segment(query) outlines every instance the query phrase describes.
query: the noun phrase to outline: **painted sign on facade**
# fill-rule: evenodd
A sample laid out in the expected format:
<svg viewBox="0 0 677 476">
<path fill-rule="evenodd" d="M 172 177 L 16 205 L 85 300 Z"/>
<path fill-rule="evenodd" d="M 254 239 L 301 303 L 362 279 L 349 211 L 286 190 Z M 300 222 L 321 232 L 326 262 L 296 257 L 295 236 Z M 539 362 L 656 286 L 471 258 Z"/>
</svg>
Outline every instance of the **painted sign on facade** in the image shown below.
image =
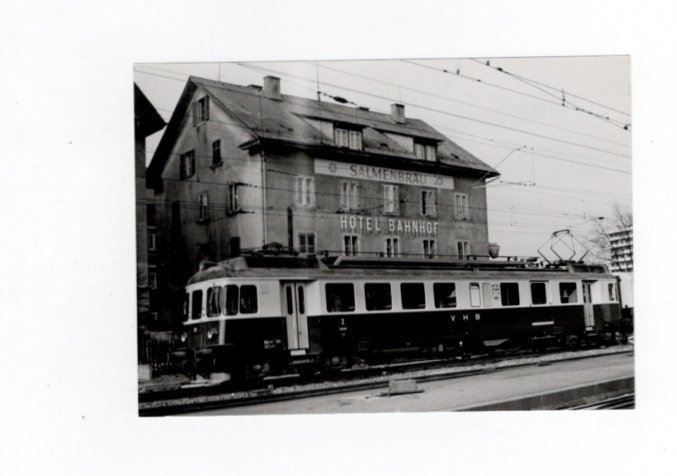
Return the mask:
<svg viewBox="0 0 677 476">
<path fill-rule="evenodd" d="M 340 218 L 340 228 L 343 233 L 372 234 L 401 235 L 433 237 L 437 236 L 439 223 L 435 221 L 398 218 L 364 216 L 360 215 L 342 215 Z"/>
<path fill-rule="evenodd" d="M 445 176 L 414 171 L 407 171 L 396 169 L 348 163 L 319 159 L 315 159 L 314 164 L 314 169 L 315 173 L 353 179 L 366 180 L 389 183 L 446 189 L 454 189 L 454 181 L 452 177 Z"/>
</svg>

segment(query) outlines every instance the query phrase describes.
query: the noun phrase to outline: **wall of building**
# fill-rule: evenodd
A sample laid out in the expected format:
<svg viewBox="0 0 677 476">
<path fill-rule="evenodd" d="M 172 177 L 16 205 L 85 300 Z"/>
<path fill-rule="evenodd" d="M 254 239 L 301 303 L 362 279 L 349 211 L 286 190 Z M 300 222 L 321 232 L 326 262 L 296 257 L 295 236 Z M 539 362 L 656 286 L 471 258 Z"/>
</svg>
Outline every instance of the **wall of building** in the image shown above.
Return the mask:
<svg viewBox="0 0 677 476">
<path fill-rule="evenodd" d="M 477 179 L 454 177 L 454 190 L 440 189 L 410 185 L 399 185 L 400 211 L 395 215 L 388 215 L 383 212 L 383 182 L 369 180 L 347 179 L 315 173 L 314 158 L 306 152 L 291 152 L 283 155 L 270 153 L 266 154 L 267 212 L 267 222 L 268 241 L 276 241 L 286 245 L 288 241 L 288 225 L 287 208 L 291 207 L 293 215 L 294 247 L 299 248 L 298 232 L 316 231 L 316 250 L 321 251 L 340 252 L 343 248 L 343 234 L 358 234 L 360 241 L 360 252 L 377 253 L 383 252 L 387 235 L 400 237 L 400 250 L 401 254 L 423 254 L 423 239 L 435 239 L 438 257 L 457 255 L 457 240 L 470 241 L 470 253 L 486 255 L 488 242 L 486 202 L 486 192 L 484 188 L 471 188 Z M 296 176 L 309 176 L 315 179 L 315 205 L 311 207 L 298 206 L 295 202 Z M 358 210 L 343 213 L 340 208 L 341 183 L 347 180 L 357 183 L 359 192 Z M 437 217 L 427 217 L 421 214 L 420 193 L 424 190 L 437 190 Z M 468 194 L 469 219 L 460 220 L 455 217 L 455 193 Z M 426 224 L 426 232 L 413 232 L 413 222 Z"/>
<path fill-rule="evenodd" d="M 183 122 L 180 133 L 175 143 L 162 175 L 164 185 L 162 193 L 156 195 L 158 240 L 158 255 L 162 257 L 158 265 L 163 306 L 159 311 L 164 314 L 174 311 L 178 303 L 174 302 L 166 304 L 170 296 L 175 296 L 189 277 L 197 271 L 202 260 L 219 260 L 231 255 L 231 238 L 240 238 L 240 248 L 261 247 L 262 213 L 262 199 L 261 160 L 260 155 L 251 155 L 237 146 L 252 139 L 251 133 L 233 118 L 212 103 L 210 107 L 210 120 L 194 126 L 190 109 Z M 195 151 L 195 174 L 182 180 L 180 155 L 191 150 Z M 228 212 L 228 185 L 232 183 L 238 183 L 241 212 L 233 215 Z M 221 139 L 221 150 L 222 164 L 214 167 L 212 159 L 212 142 Z M 208 220 L 200 220 L 199 209 L 200 195 L 206 193 L 208 197 Z M 195 100 L 205 95 L 204 89 L 198 88 L 194 94 Z M 180 212 L 177 218 L 177 208 Z"/>
</svg>

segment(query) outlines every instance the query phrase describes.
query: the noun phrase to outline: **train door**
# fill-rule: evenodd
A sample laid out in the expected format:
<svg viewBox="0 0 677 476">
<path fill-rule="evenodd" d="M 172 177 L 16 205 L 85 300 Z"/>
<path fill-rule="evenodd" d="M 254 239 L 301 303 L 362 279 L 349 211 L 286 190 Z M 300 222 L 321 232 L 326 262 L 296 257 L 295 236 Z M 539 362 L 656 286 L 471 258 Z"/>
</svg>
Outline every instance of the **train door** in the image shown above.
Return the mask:
<svg viewBox="0 0 677 476">
<path fill-rule="evenodd" d="M 583 281 L 582 286 L 584 309 L 585 323 L 586 329 L 594 326 L 594 313 L 592 301 L 591 284 L 593 283 L 590 281 Z"/>
<path fill-rule="evenodd" d="M 282 284 L 283 302 L 283 312 L 286 318 L 287 340 L 287 345 L 292 355 L 298 355 L 305 354 L 309 346 L 308 326 L 306 310 L 306 282 L 287 282 Z"/>
</svg>

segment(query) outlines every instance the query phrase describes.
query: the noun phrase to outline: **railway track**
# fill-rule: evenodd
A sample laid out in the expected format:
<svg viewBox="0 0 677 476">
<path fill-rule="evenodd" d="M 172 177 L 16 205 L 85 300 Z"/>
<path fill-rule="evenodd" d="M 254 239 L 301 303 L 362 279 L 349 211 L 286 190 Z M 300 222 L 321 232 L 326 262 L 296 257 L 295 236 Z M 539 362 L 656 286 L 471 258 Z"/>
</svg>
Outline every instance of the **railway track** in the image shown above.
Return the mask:
<svg viewBox="0 0 677 476">
<path fill-rule="evenodd" d="M 430 360 L 372 367 L 361 371 L 349 371 L 332 379 L 319 382 L 301 382 L 297 379 L 283 379 L 264 387 L 252 388 L 239 388 L 224 386 L 215 386 L 199 388 L 181 389 L 139 395 L 139 416 L 162 416 L 291 400 L 357 391 L 387 388 L 392 380 L 407 379 L 420 383 L 495 372 L 504 369 L 532 365 L 547 365 L 551 363 L 624 353 L 632 353 L 632 347 L 622 346 L 592 351 L 567 352 L 495 357 L 479 357 L 471 361 Z"/>
<path fill-rule="evenodd" d="M 635 405 L 635 397 L 634 392 L 605 399 L 601 401 L 589 403 L 569 408 L 569 410 L 596 410 L 619 409 L 633 409 Z"/>
</svg>

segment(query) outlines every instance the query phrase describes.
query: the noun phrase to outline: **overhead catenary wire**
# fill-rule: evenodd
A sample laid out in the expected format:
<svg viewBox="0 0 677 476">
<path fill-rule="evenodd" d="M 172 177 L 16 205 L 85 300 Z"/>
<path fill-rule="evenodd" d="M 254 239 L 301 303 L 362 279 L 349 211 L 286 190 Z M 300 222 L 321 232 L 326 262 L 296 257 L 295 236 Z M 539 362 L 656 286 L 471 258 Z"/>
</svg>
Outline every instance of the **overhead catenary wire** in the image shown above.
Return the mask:
<svg viewBox="0 0 677 476">
<path fill-rule="evenodd" d="M 574 161 L 566 159 L 560 159 L 533 152 L 534 154 L 542 157 L 546 157 L 550 158 L 554 160 L 563 160 L 567 162 L 574 163 L 581 165 L 592 167 L 600 168 L 606 170 L 623 173 L 630 174 L 631 172 L 623 170 L 610 167 L 605 167 L 592 164 L 587 164 L 582 162 Z M 230 122 L 231 123 L 227 123 L 223 123 L 234 127 L 238 127 L 243 129 L 250 130 L 243 125 Z M 168 79 L 182 81 L 177 78 L 165 77 Z M 622 157 L 630 159 L 630 156 L 618 154 Z M 602 151 L 608 153 L 613 153 L 608 151 Z M 147 72 L 138 71 L 144 74 Z M 284 75 L 284 74 L 277 72 L 276 73 Z M 415 128 L 411 128 L 412 130 L 416 130 Z M 218 121 L 211 121 L 214 122 L 220 122 Z M 429 132 L 427 131 L 421 131 L 424 132 Z M 255 93 L 250 93 L 253 95 Z M 166 111 L 168 110 L 160 109 Z"/>
<path fill-rule="evenodd" d="M 442 69 L 409 60 L 400 60 L 402 61 L 420 67 L 425 68 L 456 77 L 465 79 L 476 83 L 485 85 L 540 101 L 561 107 L 563 106 L 575 111 L 577 109 L 573 106 L 568 106 L 560 101 L 555 101 L 510 88 L 488 81 L 466 75 L 461 73 L 460 70 L 453 72 L 443 68 Z M 627 130 L 623 123 L 606 118 L 608 123 L 618 128 Z"/>
<path fill-rule="evenodd" d="M 536 80 L 519 75 L 513 72 L 509 72 L 503 67 L 499 67 L 484 63 L 480 59 L 472 58 L 472 60 L 490 67 L 504 73 L 526 80 L 557 92 L 565 90 L 562 88 L 558 88 Z M 569 96 L 588 102 L 623 115 L 627 117 L 632 117 L 629 113 L 587 98 L 573 93 L 568 90 L 565 93 Z M 484 59 L 488 61 L 489 59 Z"/>
<path fill-rule="evenodd" d="M 464 105 L 473 108 L 517 119 L 546 127 L 552 128 L 600 141 L 606 142 L 625 147 L 631 147 L 628 144 L 593 135 L 556 125 L 532 119 L 526 117 L 495 109 L 482 106 L 476 104 L 423 90 L 402 85 L 392 82 L 352 72 L 325 65 L 319 65 L 319 67 L 332 71 L 378 83 L 387 85 L 433 97 Z"/>
<path fill-rule="evenodd" d="M 525 130 L 490 121 L 454 113 L 444 110 L 417 104 L 411 102 L 403 101 L 402 104 L 412 107 L 453 117 L 460 119 L 485 125 L 535 137 L 591 150 L 616 156 L 629 158 L 629 155 L 611 151 L 604 149 L 559 138 Z M 246 68 L 298 79 L 305 81 L 315 81 L 308 78 L 268 68 L 241 63 L 236 64 Z M 397 101 L 394 98 L 331 83 L 326 82 L 323 84 L 336 88 L 387 101 Z"/>
<path fill-rule="evenodd" d="M 629 130 L 630 124 L 612 119 L 608 116 L 591 110 L 569 100 L 563 89 L 557 92 L 562 94 L 561 95 L 548 91 L 543 87 L 539 86 L 536 82 L 524 77 L 509 72 L 499 67 L 492 66 L 489 61 L 484 62 L 474 59 L 472 60 L 475 61 L 486 66 L 509 76 L 540 91 L 549 96 L 556 98 L 561 98 L 561 104 L 563 107 L 567 107 L 576 111 L 588 114 L 596 118 L 604 120 L 625 130 Z"/>
</svg>

